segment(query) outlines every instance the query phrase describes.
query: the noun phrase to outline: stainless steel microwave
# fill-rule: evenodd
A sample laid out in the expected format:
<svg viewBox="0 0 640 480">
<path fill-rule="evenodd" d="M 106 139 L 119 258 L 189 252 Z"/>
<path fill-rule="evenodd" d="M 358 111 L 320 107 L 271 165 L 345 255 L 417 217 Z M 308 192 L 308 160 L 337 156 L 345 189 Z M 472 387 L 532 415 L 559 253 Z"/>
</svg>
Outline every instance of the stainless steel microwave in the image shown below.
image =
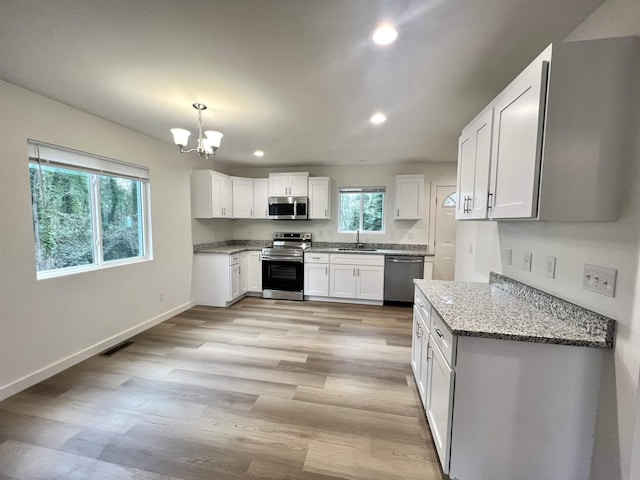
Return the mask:
<svg viewBox="0 0 640 480">
<path fill-rule="evenodd" d="M 278 220 L 308 220 L 308 197 L 269 197 L 268 204 L 268 213 L 269 219 Z"/>
</svg>

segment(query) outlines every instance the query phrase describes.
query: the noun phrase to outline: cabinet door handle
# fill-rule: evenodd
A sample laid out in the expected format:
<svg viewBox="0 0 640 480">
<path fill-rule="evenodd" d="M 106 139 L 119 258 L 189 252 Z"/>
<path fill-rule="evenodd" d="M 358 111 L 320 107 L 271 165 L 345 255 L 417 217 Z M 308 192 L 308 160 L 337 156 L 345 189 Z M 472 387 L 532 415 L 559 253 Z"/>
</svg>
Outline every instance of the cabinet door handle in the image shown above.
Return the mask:
<svg viewBox="0 0 640 480">
<path fill-rule="evenodd" d="M 440 330 L 436 327 L 435 330 L 438 336 L 441 338 L 444 336 Z"/>
<path fill-rule="evenodd" d="M 356 274 L 356 269 L 354 269 L 356 268 L 352 269 L 352 273 L 355 278 Z"/>
<path fill-rule="evenodd" d="M 328 212 L 326 208 L 325 210 L 325 217 L 329 216 L 328 215 Z"/>
<path fill-rule="evenodd" d="M 431 354 L 430 356 L 431 347 L 429 344 L 427 347 L 427 361 L 431 360 L 432 358 Z"/>
<path fill-rule="evenodd" d="M 357 276 L 359 277 L 360 276 L 360 272 L 359 268 L 355 269 L 357 270 Z"/>
<path fill-rule="evenodd" d="M 253 209 L 250 209 L 250 216 L 253 217 Z"/>
<path fill-rule="evenodd" d="M 487 205 L 487 209 L 490 210 L 492 209 L 493 193 L 491 192 L 488 193 Z"/>
<path fill-rule="evenodd" d="M 416 332 L 416 336 L 417 338 L 421 338 L 421 328 L 420 324 L 417 324 Z"/>
<path fill-rule="evenodd" d="M 395 216 L 399 217 L 400 216 L 399 209 L 397 209 L 397 215 Z"/>
<path fill-rule="evenodd" d="M 328 267 L 325 267 L 325 275 L 328 275 Z"/>
</svg>

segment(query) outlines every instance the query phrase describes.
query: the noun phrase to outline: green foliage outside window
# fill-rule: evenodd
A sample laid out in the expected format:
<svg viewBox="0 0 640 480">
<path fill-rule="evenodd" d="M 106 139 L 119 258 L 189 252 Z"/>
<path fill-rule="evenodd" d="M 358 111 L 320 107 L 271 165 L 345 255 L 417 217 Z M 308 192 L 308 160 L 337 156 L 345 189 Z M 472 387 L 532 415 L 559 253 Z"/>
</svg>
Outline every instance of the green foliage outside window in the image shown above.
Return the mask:
<svg viewBox="0 0 640 480">
<path fill-rule="evenodd" d="M 384 192 L 340 192 L 340 207 L 339 232 L 354 232 L 358 230 L 365 232 L 382 232 L 384 228 L 383 214 L 384 210 Z"/>
<path fill-rule="evenodd" d="M 30 175 L 37 272 L 94 264 L 144 255 L 144 241 L 142 225 L 142 183 L 135 180 L 87 173 L 70 169 L 30 164 Z M 100 224 L 96 225 L 92 205 L 95 195 L 100 211 Z M 94 234 L 99 236 L 102 249 L 95 249 Z M 98 183 L 98 188 L 92 189 L 93 179 Z M 95 258 L 101 253 L 101 258 Z"/>
</svg>

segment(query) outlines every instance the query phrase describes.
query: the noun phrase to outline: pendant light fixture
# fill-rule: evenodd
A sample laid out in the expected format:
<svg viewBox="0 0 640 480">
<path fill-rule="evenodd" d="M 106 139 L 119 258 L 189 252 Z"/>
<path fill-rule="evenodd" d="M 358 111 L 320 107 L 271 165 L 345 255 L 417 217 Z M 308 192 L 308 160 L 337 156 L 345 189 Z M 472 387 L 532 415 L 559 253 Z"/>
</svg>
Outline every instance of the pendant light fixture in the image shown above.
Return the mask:
<svg viewBox="0 0 640 480">
<path fill-rule="evenodd" d="M 199 103 L 194 103 L 192 106 L 198 111 L 197 116 L 198 140 L 197 148 L 185 149 L 191 132 L 187 130 L 178 128 L 174 128 L 170 130 L 173 135 L 174 141 L 181 153 L 197 152 L 202 158 L 207 158 L 211 155 L 215 155 L 216 151 L 220 146 L 223 135 L 221 132 L 211 130 L 203 131 L 202 111 L 207 109 L 206 105 Z"/>
</svg>

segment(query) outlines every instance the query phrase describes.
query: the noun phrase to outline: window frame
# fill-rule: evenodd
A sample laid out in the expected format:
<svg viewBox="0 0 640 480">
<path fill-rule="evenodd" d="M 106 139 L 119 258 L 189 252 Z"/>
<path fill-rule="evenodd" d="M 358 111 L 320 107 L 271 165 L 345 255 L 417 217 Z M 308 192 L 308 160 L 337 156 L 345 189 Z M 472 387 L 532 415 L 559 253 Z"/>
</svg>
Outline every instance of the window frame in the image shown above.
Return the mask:
<svg viewBox="0 0 640 480">
<path fill-rule="evenodd" d="M 29 148 L 28 163 L 29 168 L 52 167 L 71 172 L 76 171 L 88 174 L 92 237 L 93 263 L 38 271 L 36 266 L 36 280 L 42 280 L 119 266 L 144 262 L 153 260 L 153 249 L 151 223 L 150 185 L 148 168 L 92 154 L 40 142 L 28 139 Z M 137 204 L 140 235 L 139 246 L 143 253 L 137 256 L 111 260 L 104 260 L 104 245 L 101 204 L 100 177 L 110 177 L 136 181 L 138 198 Z M 34 246 L 37 250 L 34 231 Z M 83 167 L 83 156 L 87 160 Z M 33 208 L 31 209 L 34 226 Z"/>
<path fill-rule="evenodd" d="M 386 205 L 386 186 L 365 186 L 361 187 L 339 187 L 338 192 L 338 222 L 337 229 L 338 233 L 353 234 L 359 230 L 341 230 L 342 218 L 342 194 L 359 193 L 360 199 L 359 232 L 369 234 L 385 234 L 385 223 L 386 217 L 385 213 Z M 381 212 L 382 216 L 381 221 L 382 223 L 381 230 L 364 230 L 364 193 L 381 193 L 383 196 Z"/>
</svg>

